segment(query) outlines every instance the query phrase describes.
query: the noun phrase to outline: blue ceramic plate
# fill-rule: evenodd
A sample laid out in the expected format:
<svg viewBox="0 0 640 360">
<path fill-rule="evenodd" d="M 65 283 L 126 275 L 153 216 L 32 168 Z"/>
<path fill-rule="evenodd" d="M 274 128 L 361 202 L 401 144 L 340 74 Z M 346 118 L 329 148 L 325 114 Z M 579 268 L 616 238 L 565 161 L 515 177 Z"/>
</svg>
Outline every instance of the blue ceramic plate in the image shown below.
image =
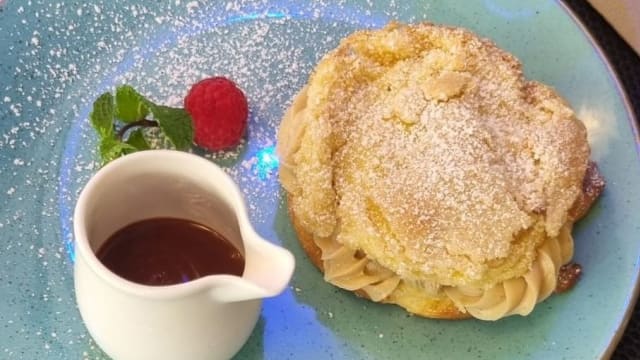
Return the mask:
<svg viewBox="0 0 640 360">
<path fill-rule="evenodd" d="M 251 112 L 248 140 L 233 153 L 201 154 L 224 166 L 242 187 L 250 207 L 252 221 L 263 236 L 292 250 L 299 260 L 291 287 L 281 296 L 265 301 L 261 319 L 248 343 L 237 356 L 241 359 L 330 358 L 450 358 L 497 359 L 501 358 L 586 359 L 609 355 L 621 334 L 636 294 L 640 248 L 637 214 L 640 210 L 640 164 L 633 122 L 621 88 L 602 54 L 572 15 L 559 2 L 538 0 L 410 1 L 322 1 L 310 6 L 287 0 L 206 2 L 184 0 L 67 2 L 0 0 L 0 359 L 101 359 L 106 357 L 92 341 L 80 319 L 73 293 L 71 214 L 80 188 L 97 169 L 96 139 L 86 120 L 93 100 L 98 94 L 126 81 L 159 102 L 179 105 L 190 84 L 204 77 L 217 74 L 233 77 L 248 94 Z M 584 275 L 575 290 L 542 303 L 529 317 L 512 317 L 494 323 L 477 321 L 435 321 L 408 316 L 398 307 L 373 304 L 326 284 L 304 256 L 294 236 L 280 197 L 273 148 L 277 124 L 293 94 L 304 84 L 317 60 L 343 37 L 358 28 L 380 27 L 392 19 L 411 22 L 424 20 L 467 27 L 490 38 L 522 60 L 527 77 L 553 85 L 570 102 L 589 129 L 593 153 L 608 181 L 608 188 L 589 216 L 576 227 L 576 261 L 583 265 Z"/>
</svg>

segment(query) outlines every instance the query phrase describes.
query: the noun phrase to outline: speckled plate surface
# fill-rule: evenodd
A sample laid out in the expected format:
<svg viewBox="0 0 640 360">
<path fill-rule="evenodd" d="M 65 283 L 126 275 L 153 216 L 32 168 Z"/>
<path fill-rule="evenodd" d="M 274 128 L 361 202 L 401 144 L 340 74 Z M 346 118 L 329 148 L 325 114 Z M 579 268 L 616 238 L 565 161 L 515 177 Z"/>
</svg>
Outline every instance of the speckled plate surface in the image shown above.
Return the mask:
<svg viewBox="0 0 640 360">
<path fill-rule="evenodd" d="M 232 77 L 247 91 L 251 111 L 249 135 L 245 145 L 231 154 L 200 154 L 224 166 L 242 187 L 250 207 L 252 221 L 263 236 L 294 251 L 298 262 L 291 288 L 279 297 L 265 301 L 260 321 L 248 343 L 236 357 L 240 359 L 469 358 L 479 359 L 548 358 L 584 359 L 604 357 L 615 343 L 635 294 L 640 250 L 638 219 L 640 208 L 640 164 L 632 121 L 619 86 L 601 54 L 561 4 L 551 1 L 467 0 L 449 1 L 318 1 L 312 5 L 282 0 L 213 2 L 187 1 L 101 1 L 85 2 L 0 0 L 0 359 L 102 359 L 107 358 L 91 340 L 76 309 L 73 291 L 71 214 L 79 190 L 97 169 L 96 138 L 86 122 L 92 100 L 100 93 L 122 82 L 130 83 L 157 101 L 178 105 L 191 83 L 206 76 L 220 74 Z M 522 59 L 527 77 L 554 85 L 568 100 L 589 127 L 593 153 L 607 179 L 608 188 L 589 216 L 576 227 L 576 260 L 584 266 L 584 276 L 573 292 L 547 300 L 528 317 L 513 317 L 493 323 L 476 321 L 432 321 L 409 316 L 398 308 L 370 303 L 324 283 L 298 246 L 280 198 L 273 155 L 275 129 L 292 95 L 304 84 L 315 63 L 345 35 L 358 28 L 379 27 L 392 19 L 433 22 L 464 26 L 490 38 Z"/>
</svg>

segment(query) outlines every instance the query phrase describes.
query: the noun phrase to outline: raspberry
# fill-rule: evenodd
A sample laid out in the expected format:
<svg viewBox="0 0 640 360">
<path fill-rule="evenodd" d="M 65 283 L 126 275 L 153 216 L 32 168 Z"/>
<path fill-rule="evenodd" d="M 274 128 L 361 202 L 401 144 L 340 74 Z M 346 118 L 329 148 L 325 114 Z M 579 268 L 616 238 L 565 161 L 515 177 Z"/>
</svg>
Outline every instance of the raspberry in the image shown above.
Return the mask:
<svg viewBox="0 0 640 360">
<path fill-rule="evenodd" d="M 223 77 L 211 77 L 194 84 L 184 100 L 185 108 L 192 118 L 195 132 L 194 141 L 197 145 L 210 150 L 221 150 L 238 144 L 243 135 L 247 125 L 248 107 L 246 97 L 233 81 Z"/>
</svg>

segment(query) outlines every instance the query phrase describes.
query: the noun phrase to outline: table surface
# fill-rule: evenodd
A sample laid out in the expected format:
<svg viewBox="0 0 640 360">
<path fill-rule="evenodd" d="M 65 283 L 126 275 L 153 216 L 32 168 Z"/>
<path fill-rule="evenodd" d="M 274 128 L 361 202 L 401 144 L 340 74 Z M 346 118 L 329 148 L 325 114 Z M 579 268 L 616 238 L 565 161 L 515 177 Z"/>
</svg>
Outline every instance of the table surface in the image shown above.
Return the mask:
<svg viewBox="0 0 640 360">
<path fill-rule="evenodd" d="M 600 14 L 595 11 L 585 0 L 563 0 L 574 12 L 587 28 L 603 50 L 617 73 L 625 89 L 632 107 L 636 115 L 636 119 L 640 118 L 640 57 L 632 49 L 615 31 Z M 627 328 L 611 359 L 640 359 L 640 302 L 635 307 Z"/>
</svg>

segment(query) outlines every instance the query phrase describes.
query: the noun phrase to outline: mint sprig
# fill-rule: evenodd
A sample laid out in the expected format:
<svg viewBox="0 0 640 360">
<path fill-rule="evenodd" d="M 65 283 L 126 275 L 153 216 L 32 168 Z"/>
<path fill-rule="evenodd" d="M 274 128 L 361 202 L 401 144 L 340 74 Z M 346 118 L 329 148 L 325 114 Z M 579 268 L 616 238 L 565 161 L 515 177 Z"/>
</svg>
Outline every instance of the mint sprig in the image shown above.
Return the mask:
<svg viewBox="0 0 640 360">
<path fill-rule="evenodd" d="M 149 102 L 132 87 L 128 85 L 123 85 L 116 88 L 115 96 L 116 102 L 115 114 L 117 118 L 127 123 L 134 122 L 144 118 L 148 115 L 149 111 L 145 103 Z"/>
<path fill-rule="evenodd" d="M 147 150 L 151 148 L 144 136 L 142 129 L 136 129 L 130 133 L 126 142 L 127 144 L 131 146 L 137 150 Z"/>
<path fill-rule="evenodd" d="M 181 149 L 189 148 L 193 141 L 193 130 L 191 118 L 187 111 L 181 108 L 173 108 L 161 105 L 149 104 L 149 107 L 158 121 L 160 128 L 168 139 L 173 143 L 176 148 Z"/>
<path fill-rule="evenodd" d="M 90 114 L 90 122 L 101 138 L 110 137 L 113 135 L 114 109 L 114 105 L 113 96 L 109 93 L 104 93 L 94 102 L 92 111 Z"/>
<path fill-rule="evenodd" d="M 190 147 L 193 141 L 193 128 L 191 116 L 182 108 L 174 108 L 154 103 L 139 93 L 132 87 L 128 85 L 117 86 L 114 97 L 110 91 L 100 95 L 93 104 L 93 109 L 89 116 L 91 124 L 99 136 L 99 150 L 103 165 L 121 156 L 137 151 L 146 150 L 151 148 L 148 136 L 142 129 L 152 127 L 159 127 L 161 132 L 177 150 L 184 150 Z M 147 118 L 151 114 L 151 119 Z"/>
</svg>

